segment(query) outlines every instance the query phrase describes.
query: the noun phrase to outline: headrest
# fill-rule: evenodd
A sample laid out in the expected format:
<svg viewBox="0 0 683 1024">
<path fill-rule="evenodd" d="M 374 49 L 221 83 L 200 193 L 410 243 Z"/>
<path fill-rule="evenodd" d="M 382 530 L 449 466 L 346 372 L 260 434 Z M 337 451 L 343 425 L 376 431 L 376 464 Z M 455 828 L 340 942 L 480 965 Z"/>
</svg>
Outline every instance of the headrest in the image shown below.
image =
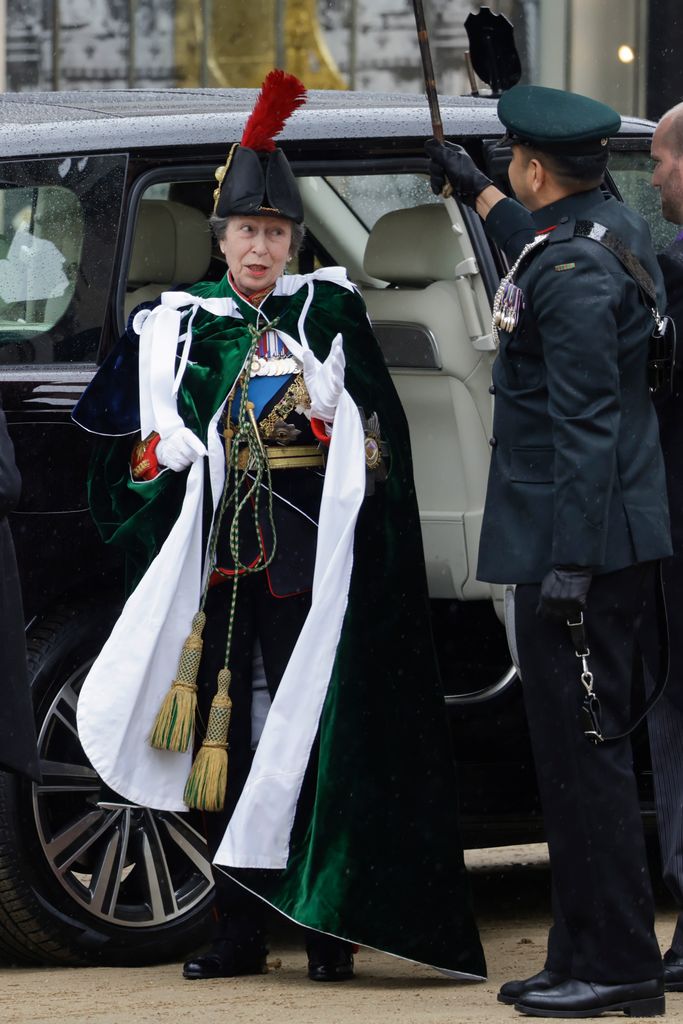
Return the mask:
<svg viewBox="0 0 683 1024">
<path fill-rule="evenodd" d="M 190 284 L 202 279 L 208 268 L 211 256 L 211 233 L 205 216 L 195 208 L 167 200 L 142 200 L 139 207 L 128 280 L 129 287 L 145 283 L 176 284 Z"/>
<path fill-rule="evenodd" d="M 390 212 L 382 216 L 373 227 L 367 242 L 364 258 L 364 269 L 370 276 L 398 285 L 411 285 L 424 286 L 436 280 L 452 278 L 456 264 L 461 260 L 457 238 L 453 231 L 450 218 L 443 204 L 436 203 Z"/>
</svg>

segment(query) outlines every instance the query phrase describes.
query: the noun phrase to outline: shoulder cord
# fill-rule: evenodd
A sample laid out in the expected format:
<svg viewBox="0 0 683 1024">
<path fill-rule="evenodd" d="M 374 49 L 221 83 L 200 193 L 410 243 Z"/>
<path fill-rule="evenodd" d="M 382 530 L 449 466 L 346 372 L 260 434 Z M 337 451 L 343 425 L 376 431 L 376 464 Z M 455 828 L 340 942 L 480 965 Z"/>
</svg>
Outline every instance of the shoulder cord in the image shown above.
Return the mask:
<svg viewBox="0 0 683 1024">
<path fill-rule="evenodd" d="M 233 393 L 237 385 L 241 383 L 241 396 L 237 422 L 233 430 L 231 419 L 233 395 L 228 399 L 225 431 L 226 443 L 226 474 L 220 504 L 213 524 L 207 558 L 207 570 L 199 609 L 204 610 L 212 573 L 219 570 L 216 564 L 216 554 L 219 536 L 228 508 L 232 509 L 229 533 L 230 553 L 235 566 L 232 575 L 232 593 L 226 644 L 225 665 L 227 669 L 231 649 L 239 575 L 263 571 L 271 564 L 276 552 L 277 541 L 273 513 L 271 476 L 270 465 L 259 432 L 252 404 L 248 399 L 249 369 L 262 335 L 277 325 L 278 317 L 261 327 L 247 324 L 251 340 L 250 348 L 244 363 L 245 369 L 233 386 Z M 239 521 L 242 510 L 252 500 L 259 554 L 255 562 L 248 565 L 241 562 L 239 556 Z M 268 517 L 273 539 L 270 553 L 266 556 L 261 533 L 258 527 L 261 496 L 264 484 L 264 474 L 268 500 Z M 246 446 L 249 454 L 246 465 L 240 469 L 240 451 Z"/>
<path fill-rule="evenodd" d="M 502 311 L 503 301 L 510 287 L 514 282 L 515 276 L 521 264 L 531 252 L 543 244 L 548 242 L 548 234 L 538 235 L 530 242 L 525 245 L 514 263 L 501 280 L 494 297 L 492 308 L 492 331 L 495 347 L 499 347 L 500 343 L 498 328 L 506 329 L 505 318 Z"/>
<path fill-rule="evenodd" d="M 193 762 L 184 790 L 184 800 L 187 806 L 216 812 L 224 807 L 228 776 L 228 737 L 232 711 L 232 701 L 230 696 L 231 674 L 228 664 L 231 653 L 239 579 L 240 573 L 260 572 L 269 565 L 275 555 L 275 529 L 273 520 L 272 493 L 269 464 L 259 433 L 252 402 L 248 398 L 251 364 L 262 334 L 276 324 L 275 320 L 261 327 L 246 324 L 251 340 L 243 370 L 237 378 L 242 390 L 236 428 L 232 429 L 231 410 L 236 381 L 227 401 L 228 419 L 225 430 L 226 456 L 226 473 L 220 504 L 213 524 L 208 553 L 206 577 L 201 600 L 201 616 L 205 619 L 203 611 L 215 563 L 219 532 L 228 508 L 233 509 L 229 532 L 230 550 L 234 565 L 224 664 L 218 673 L 215 694 L 212 700 L 205 729 L 205 736 Z M 253 501 L 253 511 L 260 554 L 252 565 L 243 565 L 239 559 L 239 517 L 246 504 Z M 273 532 L 273 545 L 270 555 L 266 556 L 258 523 L 261 490 L 264 474 L 267 479 L 269 521 Z M 240 444 L 248 453 L 247 465 L 240 470 Z"/>
</svg>

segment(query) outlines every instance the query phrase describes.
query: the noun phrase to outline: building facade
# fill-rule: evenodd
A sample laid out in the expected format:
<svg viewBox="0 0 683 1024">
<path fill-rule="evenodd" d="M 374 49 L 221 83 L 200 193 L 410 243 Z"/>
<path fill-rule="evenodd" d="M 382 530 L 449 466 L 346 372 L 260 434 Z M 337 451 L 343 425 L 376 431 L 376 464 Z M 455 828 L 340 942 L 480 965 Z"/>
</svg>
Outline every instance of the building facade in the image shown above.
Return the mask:
<svg viewBox="0 0 683 1024">
<path fill-rule="evenodd" d="M 270 66 L 282 66 L 299 75 L 310 88 L 354 88 L 360 90 L 422 92 L 423 82 L 415 31 L 412 0 L 251 0 L 248 4 L 238 0 L 0 0 L 0 10 L 4 10 L 5 60 L 4 87 L 10 90 L 194 86 L 257 86 Z M 683 97 L 683 4 L 678 0 L 489 0 L 488 7 L 511 18 L 526 80 L 587 93 L 615 105 L 622 113 L 656 116 Z M 470 91 L 464 56 L 468 43 L 463 24 L 468 13 L 482 5 L 480 0 L 424 0 L 439 91 L 454 94 Z"/>
</svg>

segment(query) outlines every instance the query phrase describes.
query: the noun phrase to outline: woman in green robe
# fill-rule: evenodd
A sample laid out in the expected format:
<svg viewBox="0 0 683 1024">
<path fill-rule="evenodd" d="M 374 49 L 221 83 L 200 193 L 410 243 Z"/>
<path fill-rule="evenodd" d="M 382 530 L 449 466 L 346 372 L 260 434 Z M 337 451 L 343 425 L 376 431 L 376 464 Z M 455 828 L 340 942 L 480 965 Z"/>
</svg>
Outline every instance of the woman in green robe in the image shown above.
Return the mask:
<svg viewBox="0 0 683 1024">
<path fill-rule="evenodd" d="M 129 467 L 130 440 L 104 443 L 90 479 L 91 507 L 105 539 L 126 550 L 133 590 L 114 632 L 83 687 L 78 725 L 87 754 L 112 788 L 137 802 L 174 809 L 203 803 L 208 775 L 196 766 L 229 743 L 226 803 L 206 816 L 210 847 L 215 855 L 219 924 L 212 949 L 184 965 L 187 978 L 260 972 L 266 959 L 263 911 L 267 902 L 308 929 L 309 978 L 342 981 L 354 974 L 350 943 L 372 946 L 465 978 L 482 978 L 486 969 L 470 907 L 457 820 L 455 769 L 434 653 L 407 425 L 359 294 L 340 267 L 287 276 L 284 267 L 300 236 L 303 212 L 295 180 L 281 150 L 259 147 L 246 128 L 242 144 L 232 149 L 217 197 L 214 229 L 230 270 L 218 283 L 203 282 L 184 293 L 167 293 L 147 318 L 135 318 L 140 335 L 140 441 Z M 206 616 L 198 678 L 198 739 L 205 738 L 187 786 L 188 756 L 163 747 L 153 724 L 164 682 L 170 683 L 195 611 L 201 602 Z M 260 738 L 251 717 L 254 677 L 264 676 L 272 703 Z M 106 365 L 81 405 L 81 423 L 113 377 Z M 227 722 L 226 667 L 233 717 Z"/>
</svg>

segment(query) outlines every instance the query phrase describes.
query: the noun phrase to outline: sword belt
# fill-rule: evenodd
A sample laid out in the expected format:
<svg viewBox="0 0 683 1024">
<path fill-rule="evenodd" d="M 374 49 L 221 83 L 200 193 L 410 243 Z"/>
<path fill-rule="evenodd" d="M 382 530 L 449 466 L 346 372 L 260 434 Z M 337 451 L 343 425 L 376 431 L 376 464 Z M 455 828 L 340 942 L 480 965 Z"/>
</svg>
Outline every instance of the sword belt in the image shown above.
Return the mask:
<svg viewBox="0 0 683 1024">
<path fill-rule="evenodd" d="M 317 445 L 299 445 L 289 447 L 267 446 L 265 450 L 269 465 L 271 470 L 298 468 L 296 469 L 324 467 L 325 463 L 324 454 Z M 238 458 L 238 469 L 243 470 L 248 468 L 249 450 L 245 448 L 240 451 Z"/>
</svg>

